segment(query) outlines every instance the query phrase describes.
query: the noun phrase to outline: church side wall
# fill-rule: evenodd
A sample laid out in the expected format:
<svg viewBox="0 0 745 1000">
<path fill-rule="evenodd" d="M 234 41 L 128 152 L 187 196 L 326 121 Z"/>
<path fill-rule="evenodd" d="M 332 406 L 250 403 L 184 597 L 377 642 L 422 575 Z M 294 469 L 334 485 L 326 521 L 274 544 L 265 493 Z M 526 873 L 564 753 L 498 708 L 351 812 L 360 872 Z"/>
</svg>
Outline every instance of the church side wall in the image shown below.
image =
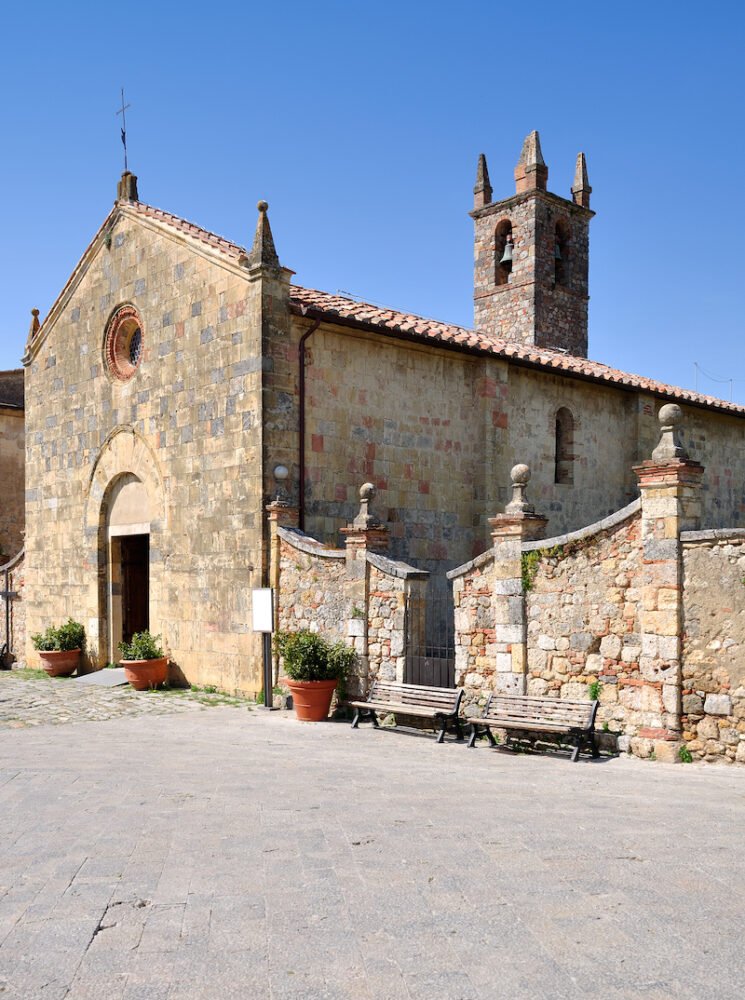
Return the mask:
<svg viewBox="0 0 745 1000">
<path fill-rule="evenodd" d="M 177 669 L 189 681 L 254 692 L 259 687 L 260 649 L 250 629 L 250 587 L 261 585 L 263 506 L 261 492 L 261 364 L 257 292 L 233 267 L 221 267 L 179 239 L 171 239 L 125 215 L 109 235 L 110 248 L 102 246 L 27 369 L 28 460 L 27 501 L 28 523 L 27 558 L 28 629 L 30 633 L 72 615 L 85 623 L 93 662 L 105 663 L 110 654 L 101 605 L 99 532 L 85 523 L 90 478 L 107 439 L 118 426 L 132 429 L 152 458 L 164 496 L 150 498 L 160 523 L 156 546 L 151 538 L 151 581 L 159 579 L 159 594 L 151 593 L 151 631 L 160 633 Z M 144 357 L 134 377 L 128 383 L 113 382 L 106 372 L 102 349 L 107 320 L 116 305 L 131 302 L 142 318 Z M 95 489 L 126 471 L 105 455 L 96 471 Z"/>
<path fill-rule="evenodd" d="M 0 503 L 0 563 L 15 556 L 23 547 L 25 515 L 24 508 L 24 489 L 25 469 L 24 414 L 22 410 L 0 407 Z"/>
<path fill-rule="evenodd" d="M 516 463 L 526 463 L 531 469 L 530 495 L 537 509 L 549 519 L 547 534 L 552 535 L 577 529 L 611 514 L 627 504 L 639 494 L 632 467 L 636 459 L 637 417 L 635 395 L 586 382 L 564 378 L 513 366 L 509 374 L 509 440 L 497 509 L 501 509 L 508 500 L 509 469 Z M 557 411 L 561 408 L 569 409 L 574 423 L 571 461 L 572 483 L 555 484 L 555 443 Z"/>
<path fill-rule="evenodd" d="M 359 484 L 369 480 L 377 487 L 376 510 L 391 529 L 391 556 L 437 572 L 462 562 L 487 543 L 474 524 L 475 512 L 484 507 L 485 475 L 491 464 L 484 461 L 490 447 L 486 434 L 499 438 L 503 432 L 502 381 L 494 371 L 487 377 L 482 360 L 356 334 L 343 335 L 323 325 L 308 341 L 306 462 L 307 466 L 306 530 L 328 542 L 336 542 L 338 530 L 356 516 Z"/>
</svg>

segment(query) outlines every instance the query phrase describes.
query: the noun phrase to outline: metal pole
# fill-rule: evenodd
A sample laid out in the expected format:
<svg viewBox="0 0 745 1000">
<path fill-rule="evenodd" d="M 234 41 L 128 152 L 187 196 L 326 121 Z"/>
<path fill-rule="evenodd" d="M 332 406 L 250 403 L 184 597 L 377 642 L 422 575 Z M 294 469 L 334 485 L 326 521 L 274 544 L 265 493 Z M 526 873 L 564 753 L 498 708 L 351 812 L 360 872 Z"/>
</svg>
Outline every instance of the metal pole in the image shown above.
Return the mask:
<svg viewBox="0 0 745 1000">
<path fill-rule="evenodd" d="M 264 710 L 273 711 L 273 681 L 271 633 L 263 632 L 263 666 Z"/>
</svg>

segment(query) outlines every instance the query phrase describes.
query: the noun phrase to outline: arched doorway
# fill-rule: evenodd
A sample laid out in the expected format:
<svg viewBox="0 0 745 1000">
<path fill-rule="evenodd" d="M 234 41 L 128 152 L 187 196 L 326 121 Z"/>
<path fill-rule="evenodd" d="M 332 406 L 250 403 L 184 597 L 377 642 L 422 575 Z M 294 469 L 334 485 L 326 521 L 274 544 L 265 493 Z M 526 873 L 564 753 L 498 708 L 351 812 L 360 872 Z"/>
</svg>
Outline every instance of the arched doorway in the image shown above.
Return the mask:
<svg viewBox="0 0 745 1000">
<path fill-rule="evenodd" d="M 134 633 L 150 628 L 150 530 L 151 514 L 147 490 L 143 482 L 133 474 L 127 473 L 115 479 L 105 500 L 106 509 L 107 603 L 107 619 L 109 626 L 109 662 L 119 662 L 120 656 L 118 646 L 121 641 L 130 641 Z"/>
</svg>

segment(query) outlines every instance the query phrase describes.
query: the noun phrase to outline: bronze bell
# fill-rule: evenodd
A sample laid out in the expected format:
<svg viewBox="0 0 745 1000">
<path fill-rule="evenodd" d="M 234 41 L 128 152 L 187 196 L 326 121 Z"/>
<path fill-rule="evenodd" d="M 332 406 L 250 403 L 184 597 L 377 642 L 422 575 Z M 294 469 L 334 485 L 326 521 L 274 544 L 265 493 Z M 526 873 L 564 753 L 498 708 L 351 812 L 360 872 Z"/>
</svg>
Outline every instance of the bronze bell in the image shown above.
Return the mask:
<svg viewBox="0 0 745 1000">
<path fill-rule="evenodd" d="M 563 259 L 562 256 L 561 246 L 557 239 L 555 243 L 554 253 L 554 257 L 555 261 L 560 261 Z"/>
<path fill-rule="evenodd" d="M 505 244 L 503 254 L 499 262 L 501 266 L 504 265 L 511 267 L 513 260 L 513 249 L 514 245 L 512 241 L 511 235 L 508 235 Z"/>
</svg>

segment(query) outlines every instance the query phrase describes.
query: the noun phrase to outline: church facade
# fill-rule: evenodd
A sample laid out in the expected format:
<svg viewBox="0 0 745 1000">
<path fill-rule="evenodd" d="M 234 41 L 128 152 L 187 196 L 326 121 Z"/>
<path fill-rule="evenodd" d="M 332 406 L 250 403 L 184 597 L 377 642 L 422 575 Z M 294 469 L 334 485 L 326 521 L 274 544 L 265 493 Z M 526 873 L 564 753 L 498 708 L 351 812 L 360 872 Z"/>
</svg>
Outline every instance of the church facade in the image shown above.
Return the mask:
<svg viewBox="0 0 745 1000">
<path fill-rule="evenodd" d="M 390 527 L 391 555 L 430 572 L 434 580 L 488 548 L 488 519 L 505 506 L 511 466 L 520 461 L 532 467 L 531 498 L 549 518 L 548 534 L 571 530 L 615 511 L 638 495 L 632 466 L 650 454 L 658 436 L 656 412 L 668 400 L 683 406 L 688 453 L 707 467 L 704 525 L 745 524 L 745 408 L 615 370 L 587 358 L 588 259 L 591 191 L 582 154 L 569 199 L 550 193 L 538 133 L 530 133 L 517 164 L 515 194 L 494 202 L 485 158 L 479 160 L 472 215 L 475 226 L 475 329 L 457 327 L 296 285 L 276 253 L 265 203 L 261 201 L 253 245 L 249 250 L 139 200 L 136 177 L 123 174 L 116 202 L 42 324 L 33 323 L 26 353 L 26 601 L 29 634 L 71 615 L 86 624 L 89 667 L 118 659 L 118 641 L 145 626 L 162 636 L 175 670 L 192 682 L 255 693 L 260 687 L 261 645 L 250 630 L 252 589 L 267 584 L 269 545 L 265 506 L 280 492 L 292 499 L 304 531 L 331 545 L 357 512 L 359 486 L 368 480 L 377 487 L 376 512 Z"/>
</svg>

